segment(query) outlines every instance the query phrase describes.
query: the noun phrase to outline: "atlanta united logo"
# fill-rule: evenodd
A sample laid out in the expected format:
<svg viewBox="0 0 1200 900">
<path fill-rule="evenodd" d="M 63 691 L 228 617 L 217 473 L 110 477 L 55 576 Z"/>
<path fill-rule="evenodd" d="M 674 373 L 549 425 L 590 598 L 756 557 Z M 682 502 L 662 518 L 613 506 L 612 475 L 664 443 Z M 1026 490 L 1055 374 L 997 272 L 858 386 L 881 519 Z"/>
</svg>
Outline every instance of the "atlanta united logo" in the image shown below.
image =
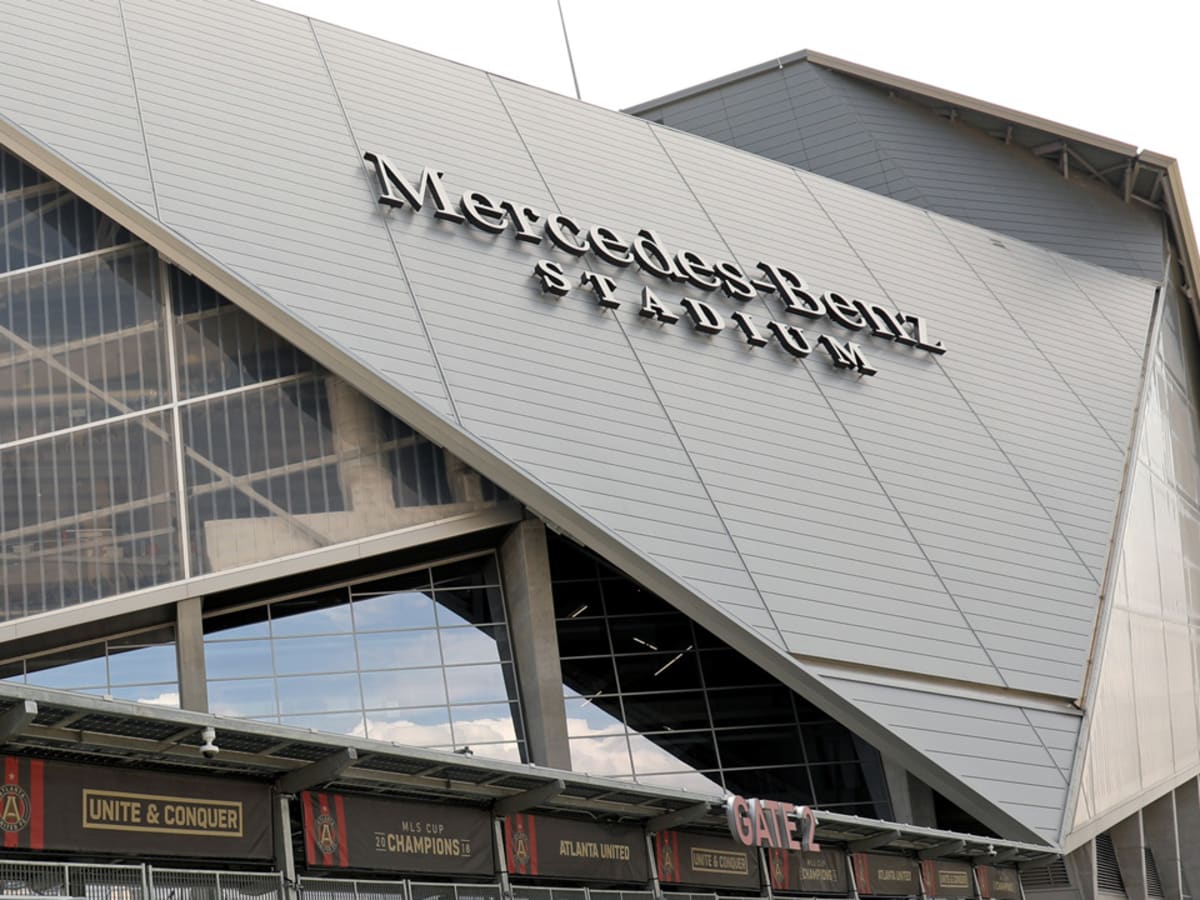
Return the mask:
<svg viewBox="0 0 1200 900">
<path fill-rule="evenodd" d="M 665 843 L 662 856 L 662 875 L 665 880 L 673 880 L 675 873 L 675 863 L 673 850 L 670 844 Z"/>
<path fill-rule="evenodd" d="M 524 866 L 530 862 L 531 857 L 529 841 L 529 837 L 522 825 L 518 825 L 513 835 L 514 847 L 513 853 L 515 860 L 519 865 Z"/>
<path fill-rule="evenodd" d="M 315 841 L 318 848 L 325 854 L 330 855 L 335 853 L 338 847 L 337 834 L 337 820 L 326 810 L 322 810 L 321 815 L 317 816 L 314 821 Z"/>
<path fill-rule="evenodd" d="M 0 830 L 7 832 L 17 832 L 25 828 L 30 822 L 31 805 L 29 796 L 23 787 L 14 783 L 7 783 L 0 786 Z"/>
<path fill-rule="evenodd" d="M 773 880 L 775 886 L 783 886 L 785 882 L 784 859 L 782 853 L 773 853 L 771 855 L 772 874 Z"/>
</svg>

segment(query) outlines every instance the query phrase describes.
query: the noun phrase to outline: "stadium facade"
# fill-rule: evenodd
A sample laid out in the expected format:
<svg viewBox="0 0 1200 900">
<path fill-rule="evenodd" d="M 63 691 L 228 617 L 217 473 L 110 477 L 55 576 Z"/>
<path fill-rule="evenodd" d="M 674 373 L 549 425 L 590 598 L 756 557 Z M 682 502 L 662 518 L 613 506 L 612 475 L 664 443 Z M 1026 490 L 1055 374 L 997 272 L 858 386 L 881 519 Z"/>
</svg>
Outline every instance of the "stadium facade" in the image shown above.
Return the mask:
<svg viewBox="0 0 1200 900">
<path fill-rule="evenodd" d="M 0 40 L 0 492 L 3 892 L 116 897 L 282 893 L 530 898 L 562 893 L 975 897 L 1189 896 L 1200 875 L 1200 371 L 1195 323 L 1197 250 L 1177 168 L 1171 158 L 808 51 L 616 113 L 246 0 L 13 4 Z M 763 800 L 729 817 L 728 796 Z"/>
</svg>

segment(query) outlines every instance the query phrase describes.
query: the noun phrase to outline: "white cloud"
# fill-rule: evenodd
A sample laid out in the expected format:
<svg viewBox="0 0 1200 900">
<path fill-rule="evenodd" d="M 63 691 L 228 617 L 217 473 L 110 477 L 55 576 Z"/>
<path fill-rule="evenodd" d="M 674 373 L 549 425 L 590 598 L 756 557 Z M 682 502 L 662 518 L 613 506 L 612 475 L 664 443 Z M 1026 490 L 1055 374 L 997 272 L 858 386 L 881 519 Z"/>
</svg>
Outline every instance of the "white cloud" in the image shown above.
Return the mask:
<svg viewBox="0 0 1200 900">
<path fill-rule="evenodd" d="M 138 697 L 136 702 L 168 707 L 173 707 L 178 708 L 180 704 L 180 699 L 178 691 L 165 691 L 153 697 L 144 698 Z"/>
</svg>

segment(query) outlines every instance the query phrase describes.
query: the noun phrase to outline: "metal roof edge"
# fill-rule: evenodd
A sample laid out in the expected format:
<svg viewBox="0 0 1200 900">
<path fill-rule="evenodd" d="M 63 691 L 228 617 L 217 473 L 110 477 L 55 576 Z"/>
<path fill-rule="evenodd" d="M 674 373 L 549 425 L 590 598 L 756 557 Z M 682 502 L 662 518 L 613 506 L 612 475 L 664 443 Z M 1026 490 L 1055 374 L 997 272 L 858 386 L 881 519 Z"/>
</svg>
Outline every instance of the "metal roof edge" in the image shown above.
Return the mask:
<svg viewBox="0 0 1200 900">
<path fill-rule="evenodd" d="M 810 55 L 810 51 L 803 49 L 793 53 L 744 68 L 692 86 L 686 87 L 668 94 L 624 108 L 619 111 L 632 115 L 640 116 L 645 111 L 720 87 L 741 81 L 763 72 L 781 68 L 792 63 L 806 60 Z"/>
<path fill-rule="evenodd" d="M 1046 839 L 899 737 L 790 656 L 784 648 L 772 644 L 665 568 L 650 561 L 615 534 L 530 477 L 459 423 L 453 423 L 418 399 L 401 390 L 335 342 L 270 299 L 268 294 L 178 233 L 174 229 L 64 157 L 0 112 L 0 142 L 152 246 L 171 262 L 193 274 L 394 415 L 512 495 L 554 528 L 593 549 L 623 572 L 702 625 L 721 634 L 728 643 L 885 754 L 890 756 L 988 826 L 1042 844 Z"/>
</svg>

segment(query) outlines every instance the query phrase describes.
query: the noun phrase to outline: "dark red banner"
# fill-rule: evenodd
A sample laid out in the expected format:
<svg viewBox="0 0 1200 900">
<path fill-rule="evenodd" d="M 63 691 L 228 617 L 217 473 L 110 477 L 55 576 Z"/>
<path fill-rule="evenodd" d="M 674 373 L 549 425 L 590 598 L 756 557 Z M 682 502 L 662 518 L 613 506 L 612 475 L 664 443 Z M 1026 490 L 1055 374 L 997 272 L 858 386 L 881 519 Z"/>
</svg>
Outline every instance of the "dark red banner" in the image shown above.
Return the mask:
<svg viewBox="0 0 1200 900">
<path fill-rule="evenodd" d="M 489 876 L 494 872 L 491 819 L 486 810 L 306 791 L 301 794 L 306 863 L 315 868 L 345 868 L 416 873 Z"/>
<path fill-rule="evenodd" d="M 767 850 L 767 859 L 772 888 L 776 891 L 798 893 L 848 893 L 849 885 L 845 855 L 840 849 L 826 847 L 819 851 L 790 851 L 771 849 Z"/>
<path fill-rule="evenodd" d="M 1019 876 L 1017 869 L 989 866 L 977 866 L 976 873 L 979 883 L 981 895 L 986 900 L 1022 900 Z"/>
<path fill-rule="evenodd" d="M 974 882 L 971 866 L 966 863 L 942 860 L 925 860 L 920 863 L 926 896 L 930 898 L 946 898 L 946 900 L 956 900 L 975 897 Z"/>
<path fill-rule="evenodd" d="M 649 878 L 649 863 L 644 833 L 640 827 L 612 826 L 555 817 L 515 814 L 505 818 L 504 830 L 507 867 L 510 874 L 540 877 L 555 877 L 604 881 L 647 882 Z"/>
<path fill-rule="evenodd" d="M 657 875 L 662 884 L 681 884 L 715 888 L 726 887 L 758 891 L 760 880 L 757 850 L 726 837 L 675 831 L 664 831 L 654 835 Z"/>
<path fill-rule="evenodd" d="M 3 783 L 0 787 L 0 831 L 5 849 L 62 850 L 128 854 L 133 840 L 141 854 L 217 859 L 271 859 L 273 850 L 269 787 L 260 783 L 187 776 L 143 770 L 103 768 L 5 755 Z"/>
<path fill-rule="evenodd" d="M 917 895 L 921 892 L 918 868 L 916 862 L 907 858 L 882 854 L 866 853 L 855 853 L 851 855 L 857 891 L 862 896 L 906 896 Z"/>
</svg>

